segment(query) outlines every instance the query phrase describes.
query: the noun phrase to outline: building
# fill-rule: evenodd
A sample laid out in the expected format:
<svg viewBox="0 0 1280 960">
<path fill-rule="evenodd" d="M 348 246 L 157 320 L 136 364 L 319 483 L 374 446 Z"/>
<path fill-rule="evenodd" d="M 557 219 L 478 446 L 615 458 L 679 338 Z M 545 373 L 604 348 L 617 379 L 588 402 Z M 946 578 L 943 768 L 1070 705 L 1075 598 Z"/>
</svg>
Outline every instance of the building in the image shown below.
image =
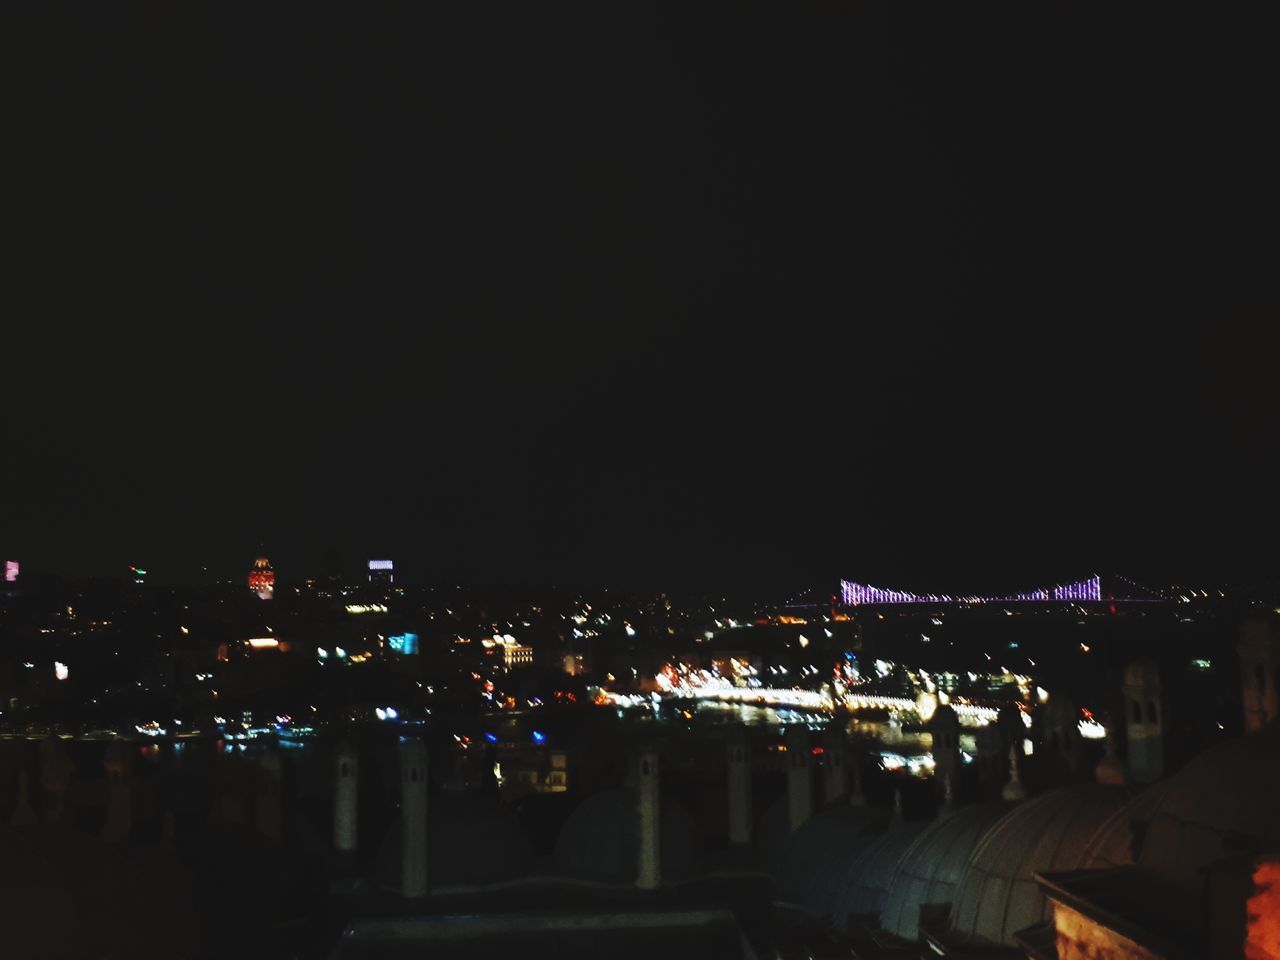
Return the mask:
<svg viewBox="0 0 1280 960">
<path fill-rule="evenodd" d="M 275 574 L 270 562 L 266 557 L 260 557 L 255 560 L 254 565 L 248 576 L 248 587 L 258 598 L 265 600 L 272 599 L 274 592 Z"/>
<path fill-rule="evenodd" d="M 369 581 L 370 585 L 390 589 L 394 583 L 394 565 L 392 560 L 380 559 L 370 559 L 367 564 Z"/>
</svg>

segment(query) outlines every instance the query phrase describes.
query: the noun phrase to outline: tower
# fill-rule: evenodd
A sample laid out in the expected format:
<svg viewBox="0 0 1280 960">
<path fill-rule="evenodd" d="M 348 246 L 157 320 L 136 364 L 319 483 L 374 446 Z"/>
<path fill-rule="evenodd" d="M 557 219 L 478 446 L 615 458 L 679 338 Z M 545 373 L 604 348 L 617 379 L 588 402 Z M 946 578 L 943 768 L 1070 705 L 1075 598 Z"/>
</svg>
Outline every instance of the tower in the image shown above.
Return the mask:
<svg viewBox="0 0 1280 960">
<path fill-rule="evenodd" d="M 258 598 L 265 600 L 272 599 L 274 590 L 275 574 L 268 557 L 260 557 L 255 560 L 254 565 L 248 576 L 248 587 Z"/>
<path fill-rule="evenodd" d="M 394 561 L 381 559 L 370 559 L 367 563 L 369 584 L 388 590 L 394 585 Z"/>
<path fill-rule="evenodd" d="M 1163 705 L 1161 699 L 1161 681 L 1156 663 L 1146 659 L 1139 659 L 1129 665 L 1124 672 L 1124 701 L 1128 766 L 1129 775 L 1135 783 L 1151 783 L 1163 777 Z"/>
</svg>

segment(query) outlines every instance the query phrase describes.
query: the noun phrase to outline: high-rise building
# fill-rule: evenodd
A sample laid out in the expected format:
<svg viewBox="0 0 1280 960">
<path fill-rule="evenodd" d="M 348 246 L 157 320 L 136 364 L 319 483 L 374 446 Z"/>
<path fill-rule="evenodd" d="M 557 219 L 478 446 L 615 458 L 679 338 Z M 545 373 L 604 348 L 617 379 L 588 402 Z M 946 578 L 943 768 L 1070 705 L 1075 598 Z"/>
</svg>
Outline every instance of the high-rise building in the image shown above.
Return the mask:
<svg viewBox="0 0 1280 960">
<path fill-rule="evenodd" d="M 370 584 L 388 588 L 394 584 L 394 568 L 393 561 L 382 559 L 370 559 L 368 563 L 368 574 Z"/>
<path fill-rule="evenodd" d="M 268 558 L 260 557 L 255 560 L 254 565 L 248 576 L 248 585 L 251 591 L 261 599 L 268 600 L 273 598 L 275 577 L 274 571 Z"/>
</svg>

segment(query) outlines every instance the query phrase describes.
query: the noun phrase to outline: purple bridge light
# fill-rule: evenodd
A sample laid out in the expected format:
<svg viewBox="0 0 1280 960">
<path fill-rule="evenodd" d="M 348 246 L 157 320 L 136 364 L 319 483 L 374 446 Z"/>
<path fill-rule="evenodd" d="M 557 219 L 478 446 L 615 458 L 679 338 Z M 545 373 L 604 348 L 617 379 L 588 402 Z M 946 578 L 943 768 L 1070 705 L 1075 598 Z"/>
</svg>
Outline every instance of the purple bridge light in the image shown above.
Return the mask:
<svg viewBox="0 0 1280 960">
<path fill-rule="evenodd" d="M 955 596 L 943 594 L 914 594 L 909 592 L 890 590 L 845 580 L 841 580 L 841 595 L 844 604 L 850 606 L 886 604 L 937 603 L 1037 602 L 1062 601 L 1098 601 L 1102 600 L 1101 577 L 1096 575 L 1087 579 L 1011 595 L 995 596 Z"/>
</svg>

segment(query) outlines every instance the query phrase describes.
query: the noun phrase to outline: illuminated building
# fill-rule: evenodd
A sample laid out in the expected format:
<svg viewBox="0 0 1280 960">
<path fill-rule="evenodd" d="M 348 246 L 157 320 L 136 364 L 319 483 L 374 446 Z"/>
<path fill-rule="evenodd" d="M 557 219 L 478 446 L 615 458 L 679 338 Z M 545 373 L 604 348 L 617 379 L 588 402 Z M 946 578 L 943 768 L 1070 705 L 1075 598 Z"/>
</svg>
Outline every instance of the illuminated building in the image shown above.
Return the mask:
<svg viewBox="0 0 1280 960">
<path fill-rule="evenodd" d="M 503 645 L 504 665 L 508 670 L 533 665 L 533 648 L 517 643 L 509 643 Z"/>
<path fill-rule="evenodd" d="M 419 637 L 417 633 L 407 632 L 387 637 L 387 645 L 392 651 L 402 655 L 417 655 L 419 648 Z"/>
<path fill-rule="evenodd" d="M 384 560 L 372 559 L 367 562 L 369 584 L 390 588 L 394 582 L 394 566 L 392 560 Z"/>
<path fill-rule="evenodd" d="M 269 560 L 265 557 L 261 557 L 255 560 L 254 565 L 248 576 L 248 584 L 251 591 L 260 599 L 267 600 L 272 598 L 274 590 L 275 574 Z"/>
</svg>

